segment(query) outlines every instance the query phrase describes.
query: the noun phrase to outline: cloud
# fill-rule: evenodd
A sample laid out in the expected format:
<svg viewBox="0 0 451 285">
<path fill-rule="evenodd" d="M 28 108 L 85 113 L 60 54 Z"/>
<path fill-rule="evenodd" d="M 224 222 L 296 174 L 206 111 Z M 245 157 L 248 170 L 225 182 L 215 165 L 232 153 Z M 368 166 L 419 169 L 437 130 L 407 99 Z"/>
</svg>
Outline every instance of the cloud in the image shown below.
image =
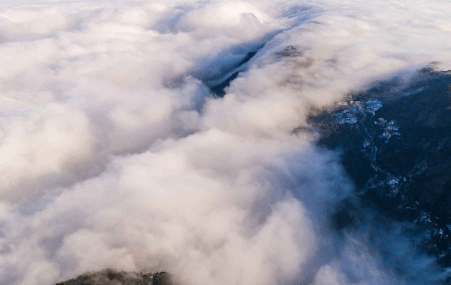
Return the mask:
<svg viewBox="0 0 451 285">
<path fill-rule="evenodd" d="M 353 187 L 339 163 L 338 154 L 314 147 L 314 136 L 307 134 L 294 135 L 290 132 L 306 120 L 309 108 L 328 106 L 349 92 L 368 87 L 374 80 L 401 73 L 409 79 L 409 71 L 434 62 L 442 69 L 450 68 L 449 45 L 443 39 L 450 38 L 449 7 L 439 2 L 431 4 L 424 10 L 424 1 L 413 1 L 407 6 L 400 2 L 378 1 L 370 4 L 357 1 L 318 1 L 261 3 L 256 1 L 175 1 L 49 2 L 32 0 L 0 4 L 0 168 L 0 277 L 5 284 L 52 284 L 86 272 L 111 268 L 119 270 L 151 272 L 163 270 L 173 273 L 180 282 L 191 284 L 299 284 L 402 284 L 416 275 L 383 270 L 384 257 L 375 248 L 385 249 L 385 245 L 364 238 L 369 228 L 342 237 L 331 228 L 329 217 L 338 202 L 352 195 Z M 224 98 L 216 98 L 206 85 L 233 72 L 249 52 L 257 52 L 227 89 Z M 411 265 L 427 259 L 405 253 Z M 288 45 L 299 52 L 287 57 L 281 56 Z M 436 276 L 425 274 L 423 281 Z"/>
</svg>

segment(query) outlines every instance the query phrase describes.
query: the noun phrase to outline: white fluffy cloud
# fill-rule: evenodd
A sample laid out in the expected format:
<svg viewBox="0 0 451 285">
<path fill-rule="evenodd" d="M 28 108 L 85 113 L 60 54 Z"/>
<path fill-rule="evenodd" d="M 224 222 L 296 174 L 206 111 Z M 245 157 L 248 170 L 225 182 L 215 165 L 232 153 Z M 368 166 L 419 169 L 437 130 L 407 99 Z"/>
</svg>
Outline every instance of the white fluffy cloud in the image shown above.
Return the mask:
<svg viewBox="0 0 451 285">
<path fill-rule="evenodd" d="M 380 257 L 351 248 L 343 254 L 330 251 L 333 234 L 327 230 L 326 215 L 335 203 L 352 194 L 352 186 L 338 163 L 336 154 L 320 151 L 312 145 L 313 136 L 292 136 L 291 130 L 304 120 L 310 105 L 322 106 L 330 104 L 350 91 L 361 89 L 374 80 L 436 62 L 439 68 L 449 69 L 451 27 L 449 4 L 438 2 L 412 1 L 407 5 L 400 1 L 280 1 L 269 3 L 254 1 L 132 1 L 92 2 L 29 1 L 0 1 L 0 212 L 0 278 L 4 284 L 51 284 L 91 270 L 110 268 L 133 271 L 169 271 L 186 284 L 261 284 L 309 282 L 316 284 L 393 284 L 394 277 L 379 272 Z M 250 52 L 254 52 L 265 43 L 248 65 L 248 70 L 233 81 L 224 98 L 214 98 L 203 82 L 224 76 Z M 289 45 L 295 46 L 302 56 L 282 59 L 278 54 Z M 352 274 L 352 264 L 365 264 L 367 274 Z"/>
</svg>

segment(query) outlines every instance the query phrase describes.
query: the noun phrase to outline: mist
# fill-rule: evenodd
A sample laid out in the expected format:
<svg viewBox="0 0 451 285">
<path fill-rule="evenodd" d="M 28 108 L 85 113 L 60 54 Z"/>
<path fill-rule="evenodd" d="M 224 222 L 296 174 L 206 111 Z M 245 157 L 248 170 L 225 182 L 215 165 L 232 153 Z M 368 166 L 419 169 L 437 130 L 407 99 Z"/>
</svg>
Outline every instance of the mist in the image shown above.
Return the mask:
<svg viewBox="0 0 451 285">
<path fill-rule="evenodd" d="M 149 1 L 0 1 L 0 237 L 0 278 L 2 284 L 53 284 L 89 271 L 112 269 L 139 272 L 169 271 L 180 284 L 201 285 L 312 284 L 316 285 L 355 284 L 432 284 L 444 276 L 430 258 L 415 250 L 415 239 L 402 231 L 410 225 L 395 223 L 364 207 L 358 208 L 363 217 L 359 228 L 338 230 L 331 225 L 331 216 L 344 199 L 354 199 L 354 186 L 340 164 L 338 152 L 327 151 L 316 146 L 317 133 L 292 134 L 293 129 L 306 122 L 310 109 L 330 106 L 352 92 L 362 91 L 374 82 L 398 75 L 408 81 L 415 71 L 432 64 L 443 71 L 451 68 L 451 21 L 451 5 L 438 1 L 320 1 Z M 224 91 L 224 96 L 217 96 L 211 89 L 237 72 L 237 76 Z M 398 270 L 389 269 L 396 263 Z"/>
</svg>

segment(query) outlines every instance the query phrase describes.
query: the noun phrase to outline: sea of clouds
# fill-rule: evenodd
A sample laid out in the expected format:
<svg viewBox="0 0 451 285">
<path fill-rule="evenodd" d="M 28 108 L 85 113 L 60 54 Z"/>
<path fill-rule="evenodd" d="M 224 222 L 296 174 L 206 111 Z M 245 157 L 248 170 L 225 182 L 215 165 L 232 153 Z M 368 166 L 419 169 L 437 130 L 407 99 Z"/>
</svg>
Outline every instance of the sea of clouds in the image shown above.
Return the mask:
<svg viewBox="0 0 451 285">
<path fill-rule="evenodd" d="M 291 130 L 305 122 L 310 108 L 327 106 L 353 92 L 364 89 L 374 81 L 399 75 L 407 79 L 413 72 L 432 63 L 440 70 L 451 69 L 451 5 L 446 1 L 359 1 L 355 0 L 283 1 L 169 1 L 149 0 L 98 1 L 0 0 L 0 284 L 41 285 L 67 280 L 85 272 L 111 268 L 119 270 L 148 272 L 169 271 L 181 284 L 202 285 L 312 284 L 316 285 L 373 284 L 430 284 L 442 275 L 433 268 L 432 260 L 413 250 L 412 241 L 395 229 L 371 229 L 365 224 L 358 230 L 338 233 L 330 228 L 330 215 L 341 200 L 352 196 L 354 186 L 339 163 L 339 153 L 319 149 L 314 143 L 317 135 L 305 133 L 294 135 Z M 215 97 L 209 88 L 231 75 L 249 52 L 257 52 L 227 89 L 224 98 Z M 281 56 L 289 45 L 296 48 L 296 56 Z M 393 261 L 404 270 L 390 270 Z"/>
</svg>

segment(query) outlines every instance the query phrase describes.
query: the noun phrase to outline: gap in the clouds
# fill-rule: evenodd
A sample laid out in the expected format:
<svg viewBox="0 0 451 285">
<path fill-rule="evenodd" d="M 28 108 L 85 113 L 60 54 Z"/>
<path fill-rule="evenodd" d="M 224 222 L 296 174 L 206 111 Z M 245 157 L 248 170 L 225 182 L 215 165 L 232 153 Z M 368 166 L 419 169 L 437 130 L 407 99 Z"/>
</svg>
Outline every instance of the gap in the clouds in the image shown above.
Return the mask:
<svg viewBox="0 0 451 285">
<path fill-rule="evenodd" d="M 189 73 L 195 78 L 199 80 L 209 88 L 211 93 L 221 99 L 226 93 L 226 88 L 230 86 L 231 82 L 248 69 L 249 63 L 268 42 L 272 41 L 276 36 L 289 31 L 315 18 L 322 10 L 308 5 L 297 5 L 286 10 L 284 9 L 280 11 L 280 16 L 284 18 L 290 19 L 288 26 L 284 28 L 271 31 L 267 33 L 258 39 L 251 41 L 237 44 L 227 49 L 220 50 L 213 54 L 198 60 L 196 67 Z M 155 27 L 158 32 L 164 34 L 170 33 L 175 34 L 180 32 L 181 27 L 179 24 L 181 20 L 186 14 L 195 9 L 194 5 L 180 5 L 173 8 L 172 12 L 158 22 Z M 170 81 L 169 85 L 177 85 L 183 80 L 180 78 Z"/>
<path fill-rule="evenodd" d="M 224 81 L 218 85 L 210 87 L 211 91 L 215 94 L 220 97 L 223 97 L 225 94 L 225 88 L 229 86 L 232 81 L 237 78 L 241 70 L 235 72 L 229 77 Z M 238 68 L 250 61 L 255 55 L 258 51 L 250 51 L 252 52 L 248 52 L 244 59 L 239 64 L 237 67 Z"/>
<path fill-rule="evenodd" d="M 226 93 L 225 89 L 229 86 L 232 81 L 238 77 L 240 73 L 246 71 L 247 67 L 246 65 L 257 53 L 261 49 L 265 46 L 263 45 L 256 51 L 248 52 L 241 62 L 233 69 L 232 74 L 219 84 L 213 86 L 209 86 L 212 93 L 219 97 L 223 97 Z M 281 52 L 275 53 L 278 55 L 284 57 L 292 57 L 301 55 L 301 53 L 297 51 L 295 47 L 289 46 Z M 227 75 L 231 74 L 229 72 Z"/>
<path fill-rule="evenodd" d="M 285 31 L 284 29 L 274 31 L 267 34 L 258 40 L 251 42 L 242 43 L 222 51 L 218 51 L 214 56 L 207 57 L 199 60 L 196 69 L 191 72 L 191 75 L 201 81 L 210 89 L 211 93 L 218 97 L 222 97 L 226 94 L 226 89 L 231 83 L 235 79 L 239 76 L 239 74 L 247 70 L 252 59 L 257 56 L 259 51 L 265 47 L 266 43 L 270 41 L 279 34 Z"/>
<path fill-rule="evenodd" d="M 249 62 L 257 55 L 260 50 L 264 49 L 267 43 L 271 41 L 279 35 L 294 29 L 316 17 L 317 14 L 323 10 L 315 9 L 310 6 L 296 6 L 282 12 L 281 15 L 292 20 L 288 27 L 270 32 L 260 39 L 253 42 L 242 43 L 217 53 L 212 57 L 208 57 L 200 60 L 197 68 L 190 74 L 201 81 L 210 89 L 211 93 L 221 98 L 226 94 L 226 88 L 230 86 L 231 82 L 237 78 L 241 73 L 246 71 L 249 67 Z M 289 46 L 283 51 L 278 53 L 279 56 L 293 56 L 301 54 L 293 47 Z"/>
<path fill-rule="evenodd" d="M 233 80 L 237 78 L 239 74 L 247 69 L 249 61 L 256 55 L 258 51 L 264 47 L 265 43 L 257 42 L 258 43 L 253 43 L 236 46 L 224 51 L 220 52 L 214 57 L 211 59 L 206 60 L 207 64 L 197 71 L 193 71 L 193 76 L 203 82 L 210 90 L 214 94 L 219 97 L 223 97 L 225 94 L 225 88 L 227 88 Z"/>
</svg>

